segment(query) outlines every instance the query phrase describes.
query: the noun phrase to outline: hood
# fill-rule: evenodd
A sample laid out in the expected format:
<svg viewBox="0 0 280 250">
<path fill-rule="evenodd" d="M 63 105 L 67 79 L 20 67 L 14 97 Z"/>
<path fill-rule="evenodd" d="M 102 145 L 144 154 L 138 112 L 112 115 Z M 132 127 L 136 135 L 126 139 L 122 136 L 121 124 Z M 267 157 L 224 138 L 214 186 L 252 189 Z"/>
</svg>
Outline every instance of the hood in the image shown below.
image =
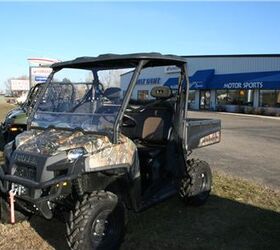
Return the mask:
<svg viewBox="0 0 280 250">
<path fill-rule="evenodd" d="M 20 107 L 17 108 L 13 109 L 6 115 L 6 117 L 4 123 L 8 125 L 15 124 L 26 124 L 27 122 L 27 116 L 24 110 Z"/>
<path fill-rule="evenodd" d="M 99 135 L 84 134 L 83 132 L 77 131 L 73 132 L 73 131 L 58 130 L 54 129 L 48 130 L 33 130 L 35 129 L 24 132 L 16 137 L 16 144 L 17 150 L 33 153 L 37 153 L 45 155 L 54 155 L 59 153 L 70 149 L 83 147 L 88 153 L 93 153 L 96 151 L 106 147 L 111 144 L 109 138 L 105 136 Z"/>
<path fill-rule="evenodd" d="M 89 155 L 86 167 L 89 171 L 94 168 L 99 168 L 121 164 L 127 164 L 132 166 L 137 149 L 133 141 L 120 133 L 119 143 L 115 144 L 111 143 L 108 137 L 100 135 L 85 134 L 82 132 L 78 132 L 59 130 L 54 129 L 41 131 L 32 129 L 16 136 L 15 143 L 17 148 L 16 150 L 25 152 L 34 153 L 47 156 L 52 156 L 71 149 L 83 147 Z"/>
<path fill-rule="evenodd" d="M 18 108 L 15 108 L 9 111 L 6 116 L 6 119 L 12 119 L 18 116 L 18 115 L 25 114 L 25 111 L 20 107 L 16 107 Z"/>
</svg>

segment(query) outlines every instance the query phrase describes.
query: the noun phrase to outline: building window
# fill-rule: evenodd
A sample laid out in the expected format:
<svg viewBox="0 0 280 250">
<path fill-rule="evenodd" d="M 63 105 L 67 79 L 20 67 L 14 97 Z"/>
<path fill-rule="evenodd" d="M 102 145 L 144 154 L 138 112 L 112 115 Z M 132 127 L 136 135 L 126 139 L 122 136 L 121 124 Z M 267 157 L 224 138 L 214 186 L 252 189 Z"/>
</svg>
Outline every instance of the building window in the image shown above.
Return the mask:
<svg viewBox="0 0 280 250">
<path fill-rule="evenodd" d="M 148 100 L 149 96 L 149 91 L 147 90 L 138 90 L 137 95 L 137 99 L 143 101 Z"/>
<path fill-rule="evenodd" d="M 195 90 L 190 90 L 189 92 L 188 103 L 190 104 L 194 104 L 195 102 Z"/>
<path fill-rule="evenodd" d="M 280 107 L 280 90 L 260 90 L 260 106 L 265 107 Z"/>
<path fill-rule="evenodd" d="M 227 90 L 218 90 L 216 91 L 216 95 L 217 101 L 215 102 L 219 105 L 224 105 L 228 104 L 228 97 Z"/>
<path fill-rule="evenodd" d="M 253 90 L 237 89 L 239 90 L 217 90 L 216 92 L 217 104 L 220 105 L 240 105 L 253 106 L 253 100 L 254 96 L 253 94 Z"/>
</svg>

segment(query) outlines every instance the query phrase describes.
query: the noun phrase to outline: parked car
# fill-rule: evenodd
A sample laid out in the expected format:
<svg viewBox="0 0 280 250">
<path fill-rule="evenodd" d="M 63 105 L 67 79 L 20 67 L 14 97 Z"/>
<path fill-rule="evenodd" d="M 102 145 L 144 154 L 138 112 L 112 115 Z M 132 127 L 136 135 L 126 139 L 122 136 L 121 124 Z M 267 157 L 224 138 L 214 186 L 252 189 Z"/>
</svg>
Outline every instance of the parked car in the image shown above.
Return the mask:
<svg viewBox="0 0 280 250">
<path fill-rule="evenodd" d="M 25 101 L 17 107 L 9 111 L 4 120 L 1 124 L 0 131 L 1 140 L 3 145 L 1 150 L 3 150 L 3 146 L 9 142 L 15 139 L 16 135 L 26 130 L 27 126 L 27 116 L 26 112 L 30 109 L 32 104 L 36 97 L 40 88 L 41 84 L 38 84 L 31 88 Z"/>
</svg>

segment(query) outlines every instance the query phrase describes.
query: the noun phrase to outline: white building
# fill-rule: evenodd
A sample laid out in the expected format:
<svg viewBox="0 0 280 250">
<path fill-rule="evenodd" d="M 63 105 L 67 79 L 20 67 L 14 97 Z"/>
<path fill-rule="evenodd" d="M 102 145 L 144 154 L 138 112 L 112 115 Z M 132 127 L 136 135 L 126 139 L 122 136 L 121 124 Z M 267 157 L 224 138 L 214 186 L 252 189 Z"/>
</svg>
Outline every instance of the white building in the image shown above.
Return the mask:
<svg viewBox="0 0 280 250">
<path fill-rule="evenodd" d="M 189 102 L 190 108 L 197 110 L 214 110 L 263 114 L 280 114 L 280 54 L 275 55 L 229 55 L 197 56 L 185 56 L 188 64 L 188 70 L 190 78 L 190 91 Z M 143 71 L 133 92 L 133 98 L 138 99 L 148 99 L 150 91 L 154 85 L 166 85 L 175 88 L 178 82 L 178 74 L 179 70 L 175 67 L 157 67 L 152 69 L 150 68 Z M 121 76 L 121 87 L 125 92 L 132 73 L 128 72 Z"/>
<path fill-rule="evenodd" d="M 19 97 L 19 96 L 23 96 L 23 99 L 27 97 L 27 94 L 29 90 L 29 80 L 23 79 L 13 79 L 11 80 L 10 81 L 10 88 L 13 95 Z"/>
</svg>

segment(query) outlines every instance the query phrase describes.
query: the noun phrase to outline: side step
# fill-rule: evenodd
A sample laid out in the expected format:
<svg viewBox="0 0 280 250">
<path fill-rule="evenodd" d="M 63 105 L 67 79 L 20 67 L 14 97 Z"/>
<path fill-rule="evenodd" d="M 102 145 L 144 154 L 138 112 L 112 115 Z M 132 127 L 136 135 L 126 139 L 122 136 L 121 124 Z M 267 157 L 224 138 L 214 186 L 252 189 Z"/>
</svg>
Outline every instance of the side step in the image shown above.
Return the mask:
<svg viewBox="0 0 280 250">
<path fill-rule="evenodd" d="M 139 212 L 144 210 L 150 207 L 155 204 L 159 203 L 174 195 L 178 193 L 178 190 L 172 185 L 167 185 L 160 189 L 157 193 L 153 194 L 150 198 L 146 199 L 144 199 L 141 203 L 139 210 L 138 210 Z"/>
</svg>

